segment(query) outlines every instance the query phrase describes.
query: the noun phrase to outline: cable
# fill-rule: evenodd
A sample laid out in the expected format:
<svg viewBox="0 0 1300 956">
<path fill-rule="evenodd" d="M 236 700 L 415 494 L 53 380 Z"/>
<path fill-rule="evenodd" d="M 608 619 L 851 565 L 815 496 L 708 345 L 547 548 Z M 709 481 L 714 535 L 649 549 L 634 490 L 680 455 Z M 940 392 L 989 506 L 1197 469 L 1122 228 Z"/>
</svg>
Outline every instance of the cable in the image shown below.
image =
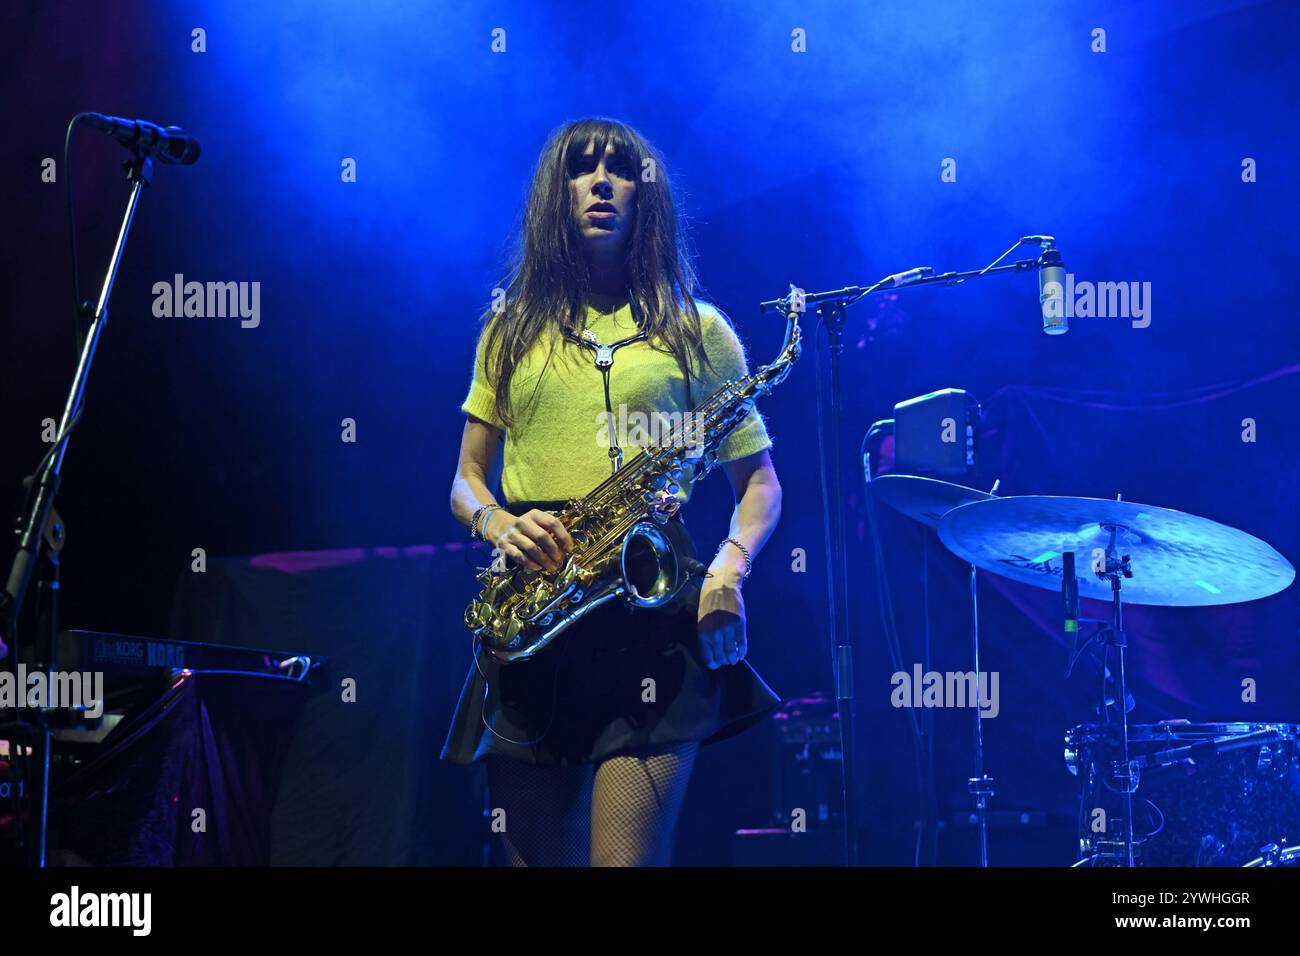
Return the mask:
<svg viewBox="0 0 1300 956">
<path fill-rule="evenodd" d="M 480 666 L 480 655 L 481 645 L 475 636 L 473 642 L 474 666 L 485 682 L 484 694 L 480 709 L 480 717 L 484 727 L 498 739 L 514 745 L 532 747 L 544 739 L 549 732 L 554 721 L 558 696 L 559 664 L 558 660 L 553 672 L 553 681 L 551 711 L 546 727 L 540 735 L 530 740 L 515 740 L 496 731 L 487 720 L 489 694 L 491 690 L 491 681 Z"/>
<path fill-rule="evenodd" d="M 79 274 L 73 204 L 72 180 L 70 162 L 70 145 L 73 132 L 80 120 L 88 114 L 79 113 L 69 122 L 65 135 L 64 163 L 63 174 L 65 178 L 68 224 L 74 297 L 74 340 L 76 344 L 76 358 L 79 359 L 84 344 L 82 336 L 82 301 L 80 290 Z"/>
<path fill-rule="evenodd" d="M 68 228 L 74 297 L 74 321 L 75 361 L 79 361 L 84 347 L 82 303 L 80 290 L 70 158 L 70 148 L 72 135 L 80 120 L 88 114 L 79 113 L 70 120 L 65 133 L 64 164 L 63 171 L 67 204 Z M 47 450 L 33 472 L 33 476 L 39 477 L 47 465 L 49 460 L 64 444 L 81 419 L 84 403 L 84 391 L 71 418 Z M 22 512 L 26 513 L 36 482 L 34 481 L 25 491 Z"/>
<path fill-rule="evenodd" d="M 1164 828 L 1166 821 L 1165 815 L 1155 803 L 1149 799 L 1143 798 L 1148 807 L 1159 817 L 1159 821 L 1155 829 L 1145 834 L 1140 835 L 1144 839 L 1149 839 L 1159 834 Z M 1136 840 L 1139 835 L 1135 835 Z"/>
<path fill-rule="evenodd" d="M 1099 642 L 1102 636 L 1110 630 L 1104 626 L 1095 631 L 1093 635 L 1087 638 L 1081 646 L 1078 643 L 1081 631 L 1076 630 L 1074 641 L 1067 663 L 1067 667 L 1064 677 L 1067 679 L 1072 676 L 1073 670 L 1083 655 L 1087 651 L 1095 644 Z M 1079 618 L 1079 623 L 1098 623 L 1087 619 Z"/>
<path fill-rule="evenodd" d="M 864 437 L 862 445 L 864 467 L 865 499 L 867 516 L 878 580 L 878 599 L 880 603 L 882 627 L 885 632 L 887 646 L 896 672 L 903 669 L 902 654 L 892 602 L 892 588 L 890 584 L 881 539 L 870 470 L 870 454 L 869 443 L 874 434 L 884 431 L 886 427 L 893 424 L 892 418 L 874 423 Z M 909 707 L 909 714 L 915 735 L 920 738 L 920 728 L 913 711 Z"/>
</svg>

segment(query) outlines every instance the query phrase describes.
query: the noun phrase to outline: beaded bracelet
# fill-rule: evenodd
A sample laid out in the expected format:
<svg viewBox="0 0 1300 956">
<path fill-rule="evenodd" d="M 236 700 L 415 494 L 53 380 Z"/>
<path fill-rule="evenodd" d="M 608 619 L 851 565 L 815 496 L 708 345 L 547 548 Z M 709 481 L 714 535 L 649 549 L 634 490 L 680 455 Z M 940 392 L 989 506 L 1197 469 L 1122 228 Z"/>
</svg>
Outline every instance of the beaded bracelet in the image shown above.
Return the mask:
<svg viewBox="0 0 1300 956">
<path fill-rule="evenodd" d="M 498 510 L 502 507 L 498 504 L 493 503 L 482 506 L 475 511 L 471 519 L 470 528 L 471 538 L 477 538 L 485 543 L 489 543 L 485 536 L 485 528 L 480 526 L 484 525 L 487 515 L 494 509 Z"/>
<path fill-rule="evenodd" d="M 728 541 L 740 549 L 745 559 L 746 569 L 741 579 L 748 577 L 752 571 L 752 563 L 749 550 L 735 538 L 727 537 L 719 547 L 719 552 Z"/>
</svg>

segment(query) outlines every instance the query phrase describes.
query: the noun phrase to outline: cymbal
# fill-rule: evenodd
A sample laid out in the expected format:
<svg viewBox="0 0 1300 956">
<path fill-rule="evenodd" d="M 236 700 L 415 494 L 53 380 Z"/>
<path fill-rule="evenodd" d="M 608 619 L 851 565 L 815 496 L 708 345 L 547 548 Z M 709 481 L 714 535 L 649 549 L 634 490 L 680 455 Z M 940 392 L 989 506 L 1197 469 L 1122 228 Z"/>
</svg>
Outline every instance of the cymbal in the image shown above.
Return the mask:
<svg viewBox="0 0 1300 956">
<path fill-rule="evenodd" d="M 1062 579 L 1061 553 L 1074 550 L 1080 596 L 1110 601 L 1110 582 L 1098 579 L 1092 568 L 1098 549 L 1104 554 L 1111 526 L 1117 528 L 1116 555 L 1130 555 L 1133 577 L 1122 581 L 1121 598 L 1125 604 L 1173 606 L 1206 606 L 1230 604 L 1268 597 L 1291 585 L 1296 573 L 1290 563 L 1268 544 L 1244 532 L 1199 516 L 1139 503 L 1074 497 L 1016 496 L 973 502 L 949 512 L 940 523 L 939 537 L 951 551 L 976 566 L 1020 582 L 1059 591 Z"/>
<path fill-rule="evenodd" d="M 937 529 L 942 518 L 951 510 L 965 504 L 990 499 L 992 495 L 971 488 L 940 480 L 917 476 L 889 474 L 875 478 L 871 483 L 873 489 L 886 504 L 917 521 Z"/>
</svg>

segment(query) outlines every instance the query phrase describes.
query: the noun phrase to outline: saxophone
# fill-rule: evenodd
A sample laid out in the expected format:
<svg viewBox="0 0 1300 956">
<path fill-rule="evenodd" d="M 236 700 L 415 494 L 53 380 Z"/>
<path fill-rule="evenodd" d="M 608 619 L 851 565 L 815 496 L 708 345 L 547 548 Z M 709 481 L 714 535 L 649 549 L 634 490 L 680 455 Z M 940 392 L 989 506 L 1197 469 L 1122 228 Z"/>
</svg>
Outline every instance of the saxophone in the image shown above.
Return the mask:
<svg viewBox="0 0 1300 956">
<path fill-rule="evenodd" d="M 753 408 L 756 396 L 765 396 L 785 379 L 801 352 L 798 312 L 791 297 L 783 348 L 773 362 L 736 382 L 728 382 L 684 418 L 684 422 L 659 443 L 649 445 L 583 498 L 570 498 L 558 515 L 575 543 L 557 571 L 528 570 L 500 558 L 476 576 L 484 588 L 465 610 L 465 624 L 491 654 L 504 663 L 532 657 L 583 616 L 616 597 L 635 607 L 654 608 L 670 602 L 691 577 L 662 528 L 679 510 L 681 481 L 699 481 L 714 468 L 718 448 Z"/>
</svg>

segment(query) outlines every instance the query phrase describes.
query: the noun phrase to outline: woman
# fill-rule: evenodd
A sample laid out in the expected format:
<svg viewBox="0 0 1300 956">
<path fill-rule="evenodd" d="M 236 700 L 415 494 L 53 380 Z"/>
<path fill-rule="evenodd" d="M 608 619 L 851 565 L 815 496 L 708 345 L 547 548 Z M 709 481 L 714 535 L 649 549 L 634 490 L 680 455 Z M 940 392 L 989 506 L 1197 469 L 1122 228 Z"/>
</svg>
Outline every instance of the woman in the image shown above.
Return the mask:
<svg viewBox="0 0 1300 956">
<path fill-rule="evenodd" d="M 647 443 L 646 428 L 618 426 L 691 411 L 723 383 L 748 374 L 741 344 L 721 312 L 692 298 L 695 278 L 661 157 L 639 133 L 616 120 L 590 119 L 568 124 L 551 135 L 534 173 L 510 282 L 484 318 L 470 390 L 462 409 L 467 417 L 450 503 L 455 517 L 507 559 L 530 569 L 555 570 L 574 543 L 554 513 L 571 497 L 583 497 Z M 476 651 L 441 757 L 462 764 L 486 759 L 494 823 L 514 865 L 661 865 L 670 861 L 673 833 L 698 748 L 754 725 L 780 701 L 748 664 L 742 581 L 778 520 L 782 493 L 767 451 L 771 446 L 763 421 L 754 411 L 721 446 L 717 454 L 738 499 L 729 530 L 702 582 L 684 587 L 678 599 L 661 608 L 633 610 L 616 599 L 596 609 L 531 658 L 502 665 L 488 652 Z M 680 512 L 664 528 L 681 552 L 693 556 L 695 547 Z M 498 503 L 488 481 L 504 440 L 503 503 Z M 604 370 L 594 362 L 596 343 L 615 346 Z"/>
</svg>

